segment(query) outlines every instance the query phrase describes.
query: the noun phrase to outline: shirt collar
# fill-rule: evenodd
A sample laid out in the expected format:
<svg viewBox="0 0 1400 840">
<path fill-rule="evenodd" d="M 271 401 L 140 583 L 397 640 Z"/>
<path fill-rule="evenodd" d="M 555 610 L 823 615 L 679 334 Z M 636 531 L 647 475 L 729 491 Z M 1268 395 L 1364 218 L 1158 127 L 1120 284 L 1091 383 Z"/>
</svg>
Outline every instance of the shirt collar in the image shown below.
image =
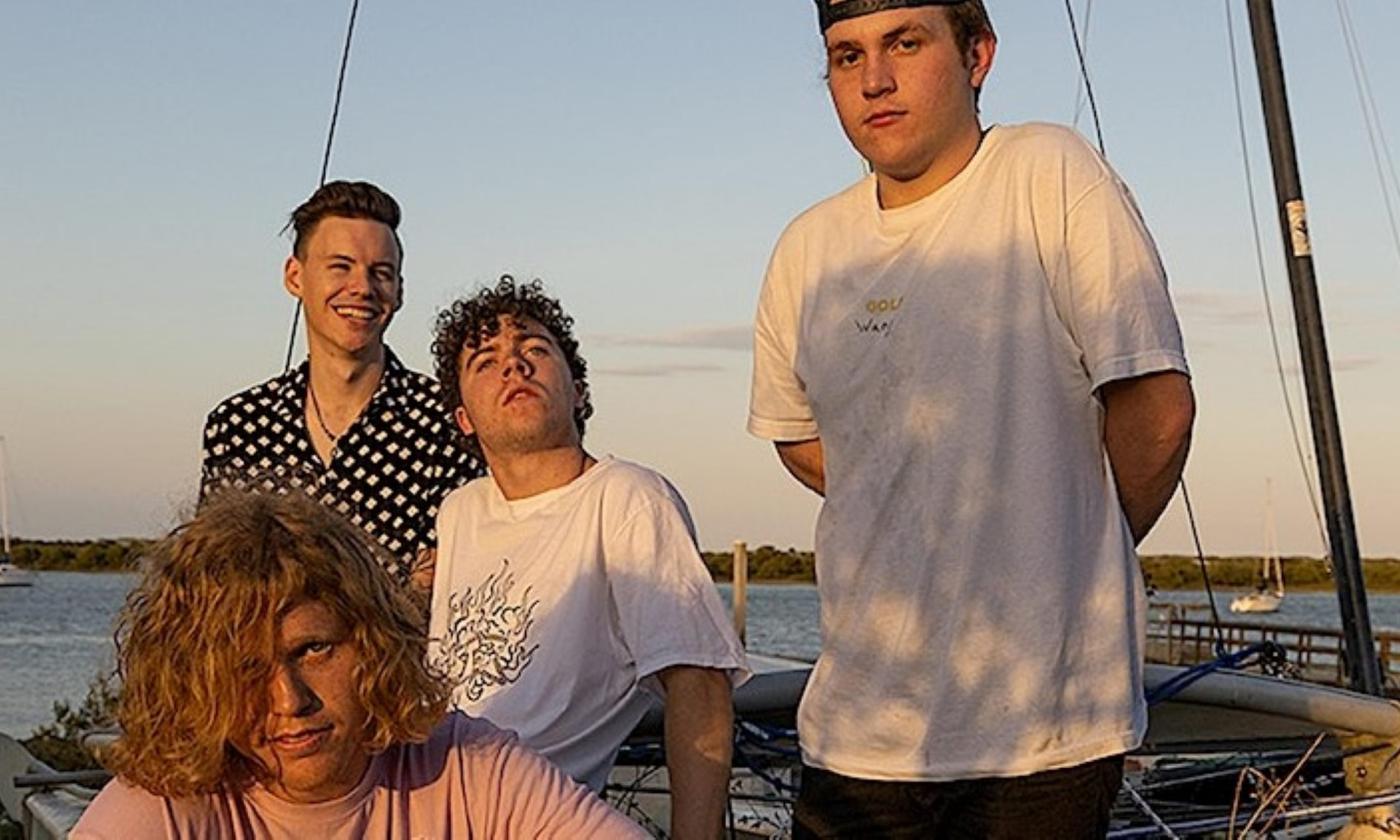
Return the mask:
<svg viewBox="0 0 1400 840">
<path fill-rule="evenodd" d="M 309 357 L 298 366 L 279 378 L 278 396 L 275 407 L 284 418 L 293 419 L 301 417 L 304 412 L 309 372 Z M 385 368 L 375 392 L 366 407 L 366 411 L 381 404 L 385 407 L 395 407 L 401 404 L 407 387 L 407 370 L 389 346 L 385 345 Z"/>
</svg>

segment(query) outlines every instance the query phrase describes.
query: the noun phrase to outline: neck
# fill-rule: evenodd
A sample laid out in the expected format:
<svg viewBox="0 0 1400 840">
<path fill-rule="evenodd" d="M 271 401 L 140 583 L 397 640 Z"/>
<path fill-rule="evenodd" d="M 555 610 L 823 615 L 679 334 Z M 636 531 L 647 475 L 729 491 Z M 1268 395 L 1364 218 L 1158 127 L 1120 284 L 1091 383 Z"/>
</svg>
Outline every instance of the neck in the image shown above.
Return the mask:
<svg viewBox="0 0 1400 840">
<path fill-rule="evenodd" d="M 531 497 L 572 483 L 596 462 L 578 443 L 528 452 L 510 453 L 484 452 L 491 476 L 507 500 L 513 501 Z"/>
<path fill-rule="evenodd" d="M 876 171 L 879 205 L 884 209 L 893 209 L 911 204 L 931 195 L 957 177 L 970 163 L 978 151 L 984 134 L 979 122 L 974 120 L 943 145 L 942 149 L 932 161 L 916 175 L 905 177 Z"/>
<path fill-rule="evenodd" d="M 349 424 L 373 395 L 380 382 L 386 364 L 387 354 L 382 344 L 376 346 L 373 351 L 353 356 L 342 354 L 318 353 L 314 347 L 309 358 L 308 376 L 325 421 L 338 430 Z"/>
</svg>

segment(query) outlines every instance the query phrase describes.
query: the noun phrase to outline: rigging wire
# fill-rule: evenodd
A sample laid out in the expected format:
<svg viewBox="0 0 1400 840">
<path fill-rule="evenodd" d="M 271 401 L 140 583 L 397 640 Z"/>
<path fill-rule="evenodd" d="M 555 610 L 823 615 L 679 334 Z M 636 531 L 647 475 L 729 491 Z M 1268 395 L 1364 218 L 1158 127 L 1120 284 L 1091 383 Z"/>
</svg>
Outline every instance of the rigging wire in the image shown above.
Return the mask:
<svg viewBox="0 0 1400 840">
<path fill-rule="evenodd" d="M 1346 0 L 1337 0 L 1336 4 L 1359 101 L 1390 227 L 1391 238 L 1396 250 L 1397 259 L 1400 259 L 1400 230 L 1391 194 L 1392 190 L 1400 198 L 1400 182 L 1370 85 L 1354 24 Z M 1386 183 L 1383 159 L 1389 165 L 1390 183 Z"/>
<path fill-rule="evenodd" d="M 1083 77 L 1076 84 L 1075 102 L 1073 112 L 1072 126 L 1077 129 L 1082 118 L 1084 108 L 1087 103 L 1084 93 Z M 1084 49 L 1087 55 L 1089 48 L 1089 40 L 1091 32 L 1091 25 L 1093 5 L 1093 0 L 1085 0 L 1084 7 Z"/>
<path fill-rule="evenodd" d="M 1293 398 L 1290 393 L 1265 266 L 1258 210 L 1253 184 L 1253 172 L 1247 139 L 1232 4 L 1228 1 L 1225 5 L 1227 29 L 1237 121 L 1237 129 L 1244 169 L 1246 194 L 1248 201 L 1257 271 L 1264 303 L 1273 356 L 1296 457 L 1301 471 L 1324 553 L 1324 561 L 1330 570 L 1331 548 L 1320 507 L 1312 470 L 1303 442 Z"/>
<path fill-rule="evenodd" d="M 1100 118 L 1094 93 L 1087 66 L 1084 45 L 1081 39 L 1072 4 L 1072 0 L 1065 0 L 1065 7 L 1075 48 L 1081 75 L 1093 119 L 1097 140 L 1098 149 L 1102 155 L 1107 156 Z"/>
<path fill-rule="evenodd" d="M 327 177 L 331 153 L 339 114 L 348 62 L 359 5 L 359 0 L 352 0 L 350 13 L 339 68 L 332 112 L 324 150 L 318 184 L 318 188 L 324 185 Z M 295 305 L 284 366 L 284 373 L 290 370 L 302 306 L 299 298 Z"/>
<path fill-rule="evenodd" d="M 1184 474 L 1178 479 L 1188 519 L 1188 523 L 1205 587 L 1212 620 L 1212 630 L 1215 637 L 1215 650 L 1218 657 L 1224 656 L 1226 652 L 1222 623 L 1216 603 L 1193 507 Z"/>
</svg>

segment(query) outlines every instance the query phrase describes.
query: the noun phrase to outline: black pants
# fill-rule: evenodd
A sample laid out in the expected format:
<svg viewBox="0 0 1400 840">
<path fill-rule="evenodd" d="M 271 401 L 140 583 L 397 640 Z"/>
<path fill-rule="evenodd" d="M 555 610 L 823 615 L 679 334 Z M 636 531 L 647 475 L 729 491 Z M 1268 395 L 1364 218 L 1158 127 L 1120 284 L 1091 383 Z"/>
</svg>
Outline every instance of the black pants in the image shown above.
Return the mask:
<svg viewBox="0 0 1400 840">
<path fill-rule="evenodd" d="M 943 782 L 892 782 L 855 779 L 803 765 L 801 787 L 794 815 L 794 840 L 815 838 L 935 838 L 939 840 L 1100 840 L 1106 835 L 1111 809 L 1122 781 L 1123 756 L 1114 756 L 1078 766 L 1018 777 L 977 779 Z"/>
</svg>

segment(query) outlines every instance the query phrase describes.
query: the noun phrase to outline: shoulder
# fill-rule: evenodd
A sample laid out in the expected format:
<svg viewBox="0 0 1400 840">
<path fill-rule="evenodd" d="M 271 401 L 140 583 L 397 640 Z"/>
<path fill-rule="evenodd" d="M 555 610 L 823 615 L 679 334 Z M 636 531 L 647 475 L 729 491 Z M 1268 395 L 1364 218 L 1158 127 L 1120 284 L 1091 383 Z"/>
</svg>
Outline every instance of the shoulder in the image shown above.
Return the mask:
<svg viewBox="0 0 1400 840">
<path fill-rule="evenodd" d="M 201 824 L 207 824 L 215 818 L 215 809 L 209 807 L 208 797 L 203 796 L 179 800 L 158 796 L 117 778 L 107 784 L 88 807 L 69 835 L 73 840 L 89 840 L 174 837 Z"/>
<path fill-rule="evenodd" d="M 491 489 L 489 483 L 494 480 L 488 475 L 475 478 L 449 492 L 444 498 L 440 508 L 440 516 L 444 518 L 459 517 L 484 504 L 487 497 L 487 492 Z"/>
<path fill-rule="evenodd" d="M 873 176 L 867 176 L 839 192 L 820 201 L 801 212 L 788 224 L 779 237 L 777 251 L 797 246 L 835 226 L 843 226 L 852 218 L 869 210 L 874 198 Z"/>
<path fill-rule="evenodd" d="M 662 474 L 646 466 L 610 456 L 598 463 L 596 467 L 601 472 L 596 478 L 600 490 L 615 501 L 624 503 L 628 507 L 659 504 L 684 508 L 684 501 L 679 492 Z"/>
<path fill-rule="evenodd" d="M 997 170 L 1011 172 L 1034 183 L 1043 183 L 1073 193 L 1106 181 L 1116 180 L 1117 176 L 1097 150 L 1080 134 L 1070 127 L 1052 123 L 1033 122 L 1015 125 L 995 126 L 989 139 L 995 145 L 992 151 L 998 162 Z"/>
<path fill-rule="evenodd" d="M 220 402 L 207 414 L 206 427 L 213 427 L 225 421 L 229 418 L 244 413 L 252 413 L 264 410 L 278 400 L 287 397 L 293 385 L 295 370 L 267 380 L 233 394 Z"/>
</svg>

